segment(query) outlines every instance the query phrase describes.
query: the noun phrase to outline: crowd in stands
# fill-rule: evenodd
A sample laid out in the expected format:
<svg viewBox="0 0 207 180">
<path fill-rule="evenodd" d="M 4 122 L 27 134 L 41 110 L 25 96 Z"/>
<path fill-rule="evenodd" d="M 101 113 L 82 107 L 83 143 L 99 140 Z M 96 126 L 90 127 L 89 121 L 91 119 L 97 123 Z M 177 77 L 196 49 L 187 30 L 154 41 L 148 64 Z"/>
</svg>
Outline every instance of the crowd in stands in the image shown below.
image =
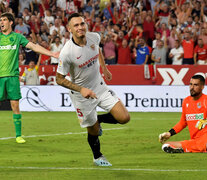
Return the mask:
<svg viewBox="0 0 207 180">
<path fill-rule="evenodd" d="M 70 34 L 67 30 L 67 19 L 69 15 L 75 12 L 79 12 L 84 16 L 88 26 L 88 30 L 99 33 L 101 37 L 101 45 L 105 59 L 107 64 L 173 64 L 177 65 L 186 64 L 207 64 L 207 0 L 21 0 L 17 1 L 13 0 L 0 0 L 0 13 L 7 12 L 13 12 L 15 15 L 15 20 L 14 31 L 25 35 L 30 41 L 41 44 L 44 47 L 53 51 L 60 51 L 65 43 L 70 39 Z M 39 55 L 28 49 L 22 49 L 20 53 L 20 64 L 27 64 L 31 61 L 37 62 L 40 57 L 40 65 L 52 64 L 57 65 L 58 59 L 53 58 L 43 55 Z"/>
</svg>

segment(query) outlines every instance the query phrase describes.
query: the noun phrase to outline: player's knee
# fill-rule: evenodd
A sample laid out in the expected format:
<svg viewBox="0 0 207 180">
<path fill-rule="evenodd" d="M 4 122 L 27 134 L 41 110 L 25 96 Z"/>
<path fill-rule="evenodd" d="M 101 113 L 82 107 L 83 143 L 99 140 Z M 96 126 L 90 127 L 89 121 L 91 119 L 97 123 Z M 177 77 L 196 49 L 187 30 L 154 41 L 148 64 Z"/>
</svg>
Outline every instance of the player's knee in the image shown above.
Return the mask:
<svg viewBox="0 0 207 180">
<path fill-rule="evenodd" d="M 98 136 L 99 134 L 99 129 L 95 130 L 91 131 L 93 130 L 88 130 L 88 134 L 92 135 L 93 136 Z"/>
<path fill-rule="evenodd" d="M 95 123 L 93 126 L 87 127 L 87 130 L 90 135 L 94 136 L 98 136 L 99 134 L 100 128 L 99 123 Z"/>
<path fill-rule="evenodd" d="M 125 124 L 129 122 L 130 121 L 130 117 L 129 113 L 125 113 L 119 121 L 120 124 Z"/>
</svg>

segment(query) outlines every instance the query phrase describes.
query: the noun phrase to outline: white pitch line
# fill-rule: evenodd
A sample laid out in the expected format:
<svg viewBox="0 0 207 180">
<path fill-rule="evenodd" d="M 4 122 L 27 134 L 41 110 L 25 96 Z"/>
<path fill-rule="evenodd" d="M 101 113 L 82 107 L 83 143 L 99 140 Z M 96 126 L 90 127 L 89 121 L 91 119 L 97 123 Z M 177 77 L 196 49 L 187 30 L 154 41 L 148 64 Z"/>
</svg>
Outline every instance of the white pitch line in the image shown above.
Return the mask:
<svg viewBox="0 0 207 180">
<path fill-rule="evenodd" d="M 63 133 L 53 134 L 41 135 L 37 135 L 23 136 L 26 138 L 42 137 L 59 136 L 66 135 L 83 134 L 88 133 L 86 132 L 73 132 L 75 133 L 71 132 L 67 132 L 69 133 Z M 126 129 L 124 128 L 126 127 L 122 127 L 118 128 L 115 128 L 103 129 L 103 131 L 116 130 Z M 0 139 L 0 140 L 4 140 L 13 139 L 17 137 L 3 137 L 1 138 Z"/>
<path fill-rule="evenodd" d="M 171 118 L 167 117 L 165 118 L 147 118 L 148 121 L 149 120 L 154 120 L 152 121 L 157 120 L 161 121 L 159 120 L 166 120 L 164 121 L 169 120 L 173 120 L 177 118 Z M 135 120 L 145 120 L 146 118 L 142 117 L 144 118 L 138 117 L 132 119 Z M 179 119 L 178 117 L 177 119 Z"/>
<path fill-rule="evenodd" d="M 0 166 L 0 169 L 16 169 L 33 170 L 93 170 L 116 171 L 140 171 L 163 172 L 206 172 L 207 170 L 203 169 L 146 169 L 136 168 L 132 169 L 128 168 L 114 168 L 100 167 L 94 168 L 74 167 L 22 167 L 4 166 Z"/>
</svg>

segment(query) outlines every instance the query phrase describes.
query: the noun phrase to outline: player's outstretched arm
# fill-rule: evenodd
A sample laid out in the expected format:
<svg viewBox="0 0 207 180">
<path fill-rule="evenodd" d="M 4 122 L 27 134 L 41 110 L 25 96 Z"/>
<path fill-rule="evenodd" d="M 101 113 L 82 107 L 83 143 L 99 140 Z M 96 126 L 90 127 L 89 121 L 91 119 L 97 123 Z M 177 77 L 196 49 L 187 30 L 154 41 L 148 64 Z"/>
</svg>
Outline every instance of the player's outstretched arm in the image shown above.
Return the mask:
<svg viewBox="0 0 207 180">
<path fill-rule="evenodd" d="M 38 53 L 43 54 L 49 56 L 51 56 L 55 58 L 59 58 L 59 56 L 60 52 L 52 52 L 37 44 L 35 44 L 31 42 L 29 42 L 26 46 L 26 48 L 28 48 Z"/>
<path fill-rule="evenodd" d="M 167 140 L 172 136 L 178 133 L 184 129 L 187 125 L 187 123 L 185 119 L 185 113 L 182 113 L 182 115 L 180 121 L 171 129 L 167 132 L 165 132 L 159 135 L 159 142 L 162 143 L 163 143 Z"/>
<path fill-rule="evenodd" d="M 102 70 L 103 73 L 106 80 L 110 81 L 112 79 L 112 75 L 106 66 L 105 63 L 103 55 L 101 50 L 99 47 L 99 62 L 101 66 Z"/>
<path fill-rule="evenodd" d="M 73 83 L 67 79 L 66 80 L 65 76 L 57 72 L 56 75 L 56 80 L 57 84 L 69 89 L 72 90 L 79 92 L 80 92 L 83 97 L 89 99 L 87 98 L 92 98 L 92 99 L 96 98 L 97 100 L 96 94 L 91 90 L 87 88 L 82 87 L 74 83 Z"/>
</svg>

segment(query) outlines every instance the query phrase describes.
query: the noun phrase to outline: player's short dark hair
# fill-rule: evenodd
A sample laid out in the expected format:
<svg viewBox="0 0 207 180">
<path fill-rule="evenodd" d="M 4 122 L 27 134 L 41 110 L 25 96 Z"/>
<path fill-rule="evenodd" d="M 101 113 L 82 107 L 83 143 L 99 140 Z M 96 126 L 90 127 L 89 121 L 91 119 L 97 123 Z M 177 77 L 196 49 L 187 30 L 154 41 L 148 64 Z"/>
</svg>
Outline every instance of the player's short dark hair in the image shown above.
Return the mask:
<svg viewBox="0 0 207 180">
<path fill-rule="evenodd" d="M 8 12 L 1 14 L 1 19 L 3 17 L 7 17 L 10 22 L 11 20 L 14 24 L 14 15 L 11 13 Z"/>
<path fill-rule="evenodd" d="M 197 74 L 197 75 L 192 76 L 192 79 L 199 79 L 202 85 L 205 85 L 205 78 L 201 75 Z"/>
<path fill-rule="evenodd" d="M 75 17 L 81 17 L 83 16 L 78 13 L 74 13 L 72 14 L 68 17 L 68 23 L 70 23 L 71 19 Z"/>
</svg>

